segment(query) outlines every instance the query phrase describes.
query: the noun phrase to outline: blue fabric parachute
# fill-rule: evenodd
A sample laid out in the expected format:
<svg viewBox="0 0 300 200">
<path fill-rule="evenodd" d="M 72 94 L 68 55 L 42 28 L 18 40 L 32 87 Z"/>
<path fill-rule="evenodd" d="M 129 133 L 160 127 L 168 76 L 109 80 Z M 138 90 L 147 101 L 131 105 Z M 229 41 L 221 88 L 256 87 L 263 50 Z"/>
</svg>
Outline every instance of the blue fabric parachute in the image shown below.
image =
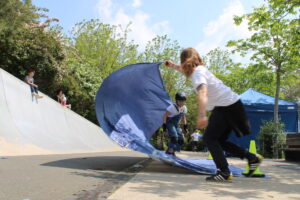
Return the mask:
<svg viewBox="0 0 300 200">
<path fill-rule="evenodd" d="M 101 127 L 107 135 L 121 146 L 147 154 L 153 159 L 161 161 L 177 166 L 186 168 L 204 174 L 214 174 L 217 170 L 212 160 L 190 159 L 184 159 L 173 156 L 156 149 L 149 143 L 150 137 L 154 134 L 156 130 L 160 128 L 163 122 L 162 119 L 167 107 L 172 103 L 169 96 L 164 87 L 159 69 L 160 63 L 141 63 L 126 66 L 116 71 L 104 80 L 100 88 L 97 93 L 96 100 L 96 115 Z M 241 176 L 242 169 L 230 166 L 234 176 Z"/>
</svg>

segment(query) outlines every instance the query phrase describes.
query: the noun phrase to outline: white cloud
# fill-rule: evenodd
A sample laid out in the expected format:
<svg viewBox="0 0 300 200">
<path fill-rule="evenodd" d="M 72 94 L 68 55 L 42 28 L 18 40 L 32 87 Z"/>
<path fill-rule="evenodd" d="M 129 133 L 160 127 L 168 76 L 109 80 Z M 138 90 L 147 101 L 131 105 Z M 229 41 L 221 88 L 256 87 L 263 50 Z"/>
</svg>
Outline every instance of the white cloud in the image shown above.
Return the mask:
<svg viewBox="0 0 300 200">
<path fill-rule="evenodd" d="M 113 0 L 100 0 L 102 1 L 98 1 L 97 6 L 98 11 L 101 17 L 105 18 L 109 18 L 111 17 L 112 1 Z"/>
<path fill-rule="evenodd" d="M 132 7 L 136 7 L 134 8 L 140 7 L 142 3 L 141 4 L 141 0 L 133 0 Z"/>
<path fill-rule="evenodd" d="M 245 14 L 245 10 L 240 0 L 232 0 L 229 6 L 224 9 L 222 14 L 215 20 L 209 22 L 203 29 L 204 36 L 203 40 L 199 42 L 196 48 L 200 53 L 200 54 L 204 55 L 214 48 L 219 47 L 224 47 L 229 40 L 233 40 L 250 37 L 252 33 L 248 30 L 247 26 L 247 22 L 243 22 L 240 26 L 236 26 L 233 19 L 234 15 L 240 16 Z"/>
<path fill-rule="evenodd" d="M 170 30 L 168 21 L 160 21 L 153 24 L 149 23 L 151 16 L 140 9 L 137 8 L 142 4 L 141 0 L 133 0 L 132 4 L 124 5 L 125 4 L 120 5 L 112 1 L 114 0 L 99 0 L 97 4 L 97 8 L 100 18 L 104 23 L 108 23 L 116 25 L 121 25 L 122 28 L 124 28 L 130 23 L 129 29 L 132 31 L 129 34 L 129 39 L 134 41 L 139 45 L 141 49 L 145 48 L 148 41 L 152 39 L 157 35 L 168 34 Z"/>
</svg>

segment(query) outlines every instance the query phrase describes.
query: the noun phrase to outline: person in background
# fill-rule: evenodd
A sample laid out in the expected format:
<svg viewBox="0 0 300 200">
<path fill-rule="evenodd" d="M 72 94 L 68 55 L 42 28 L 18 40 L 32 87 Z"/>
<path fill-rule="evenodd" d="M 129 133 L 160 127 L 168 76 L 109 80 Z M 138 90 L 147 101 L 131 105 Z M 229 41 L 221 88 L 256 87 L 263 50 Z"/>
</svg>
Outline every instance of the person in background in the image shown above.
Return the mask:
<svg viewBox="0 0 300 200">
<path fill-rule="evenodd" d="M 72 109 L 71 108 L 71 104 L 67 104 L 67 99 L 65 95 L 62 90 L 63 89 L 59 89 L 57 92 L 57 98 L 59 103 L 65 107 Z"/>
<path fill-rule="evenodd" d="M 199 139 L 201 136 L 196 129 L 191 135 L 192 139 L 192 151 L 197 151 L 199 140 Z"/>
<path fill-rule="evenodd" d="M 186 98 L 184 94 L 180 92 L 176 93 L 175 97 L 176 103 L 172 104 L 168 107 L 166 112 L 163 117 L 163 130 L 168 132 L 169 141 L 168 148 L 166 152 L 168 154 L 174 155 L 175 157 L 175 151 L 176 151 L 180 152 L 181 148 L 181 147 L 184 143 L 184 137 L 182 131 L 179 126 L 179 123 L 181 119 L 183 119 L 185 132 L 186 130 L 187 132 L 187 121 L 186 119 L 187 109 L 185 105 Z"/>
<path fill-rule="evenodd" d="M 36 97 L 37 98 L 41 98 L 44 96 L 40 96 L 38 93 L 38 84 L 37 86 L 34 82 L 34 78 L 33 78 L 35 74 L 35 71 L 33 69 L 29 69 L 31 70 L 28 70 L 27 75 L 25 77 L 24 81 L 28 84 L 29 84 L 31 91 L 32 95 Z"/>
</svg>

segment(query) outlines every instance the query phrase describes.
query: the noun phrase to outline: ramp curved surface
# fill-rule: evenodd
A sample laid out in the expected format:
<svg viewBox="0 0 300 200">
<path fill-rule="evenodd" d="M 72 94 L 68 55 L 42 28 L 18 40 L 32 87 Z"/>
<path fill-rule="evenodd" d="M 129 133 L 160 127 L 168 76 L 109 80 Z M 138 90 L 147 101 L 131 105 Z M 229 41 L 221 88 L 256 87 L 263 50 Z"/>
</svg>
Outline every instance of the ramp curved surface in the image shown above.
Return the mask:
<svg viewBox="0 0 300 200">
<path fill-rule="evenodd" d="M 90 122 L 74 112 L 64 107 L 49 97 L 43 94 L 44 98 L 37 100 L 32 97 L 29 86 L 25 83 L 0 68 L 0 156 L 21 155 L 55 154 L 60 153 L 84 153 L 104 151 L 122 150 L 104 134 L 101 128 Z"/>
<path fill-rule="evenodd" d="M 169 155 L 154 148 L 149 142 L 150 139 L 156 130 L 160 128 L 163 122 L 162 117 L 171 102 L 169 95 L 165 90 L 159 69 L 160 63 L 143 63 L 126 66 L 116 71 L 106 78 L 97 93 L 96 100 L 96 110 L 97 118 L 102 128 L 111 139 L 117 142 L 120 146 L 124 147 L 147 154 L 154 159 L 185 168 L 201 173 L 208 174 L 214 174 L 217 170 L 212 160 L 188 159 L 183 159 Z M 241 176 L 242 169 L 230 166 L 231 170 L 235 176 Z"/>
</svg>

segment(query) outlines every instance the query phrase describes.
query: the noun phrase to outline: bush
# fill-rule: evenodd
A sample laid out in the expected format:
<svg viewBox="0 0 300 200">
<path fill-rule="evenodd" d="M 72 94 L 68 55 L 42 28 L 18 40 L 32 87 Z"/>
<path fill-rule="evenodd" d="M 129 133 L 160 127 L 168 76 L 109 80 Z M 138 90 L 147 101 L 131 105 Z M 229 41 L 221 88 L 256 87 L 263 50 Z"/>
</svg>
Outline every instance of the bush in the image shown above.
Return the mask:
<svg viewBox="0 0 300 200">
<path fill-rule="evenodd" d="M 284 148 L 285 144 L 284 124 L 280 122 L 277 124 L 272 120 L 268 121 L 265 121 L 261 127 L 260 126 L 259 138 L 258 136 L 259 144 L 259 151 L 264 157 L 269 158 L 283 158 L 283 152 L 279 149 Z"/>
<path fill-rule="evenodd" d="M 164 151 L 167 149 L 168 139 L 168 138 L 163 131 L 161 127 L 160 129 L 157 130 L 153 135 L 150 140 L 150 142 L 156 149 Z"/>
</svg>

